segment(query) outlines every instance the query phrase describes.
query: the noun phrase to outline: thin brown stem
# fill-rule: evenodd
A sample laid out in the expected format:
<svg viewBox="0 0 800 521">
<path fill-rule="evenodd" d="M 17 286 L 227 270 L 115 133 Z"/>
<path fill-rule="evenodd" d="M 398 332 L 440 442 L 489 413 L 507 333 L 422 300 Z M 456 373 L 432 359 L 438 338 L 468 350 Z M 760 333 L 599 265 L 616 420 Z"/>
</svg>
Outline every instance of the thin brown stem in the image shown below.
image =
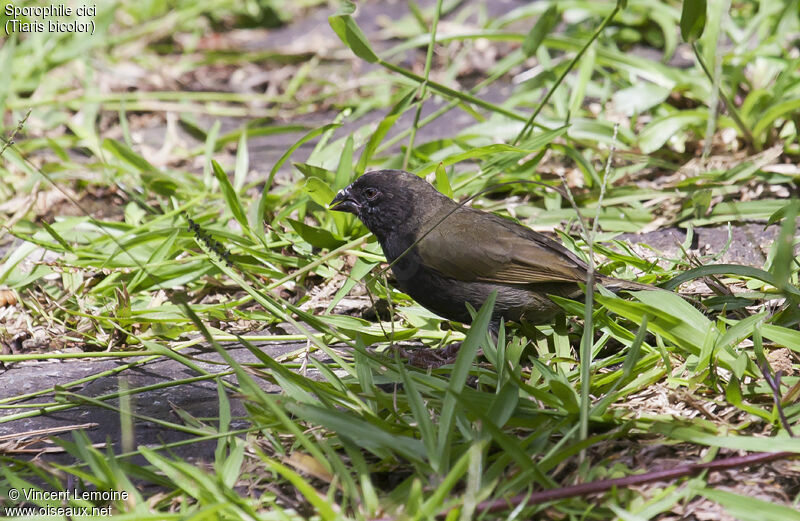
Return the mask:
<svg viewBox="0 0 800 521">
<path fill-rule="evenodd" d="M 718 459 L 710 462 L 689 464 L 674 468 L 619 478 L 602 480 L 571 486 L 519 495 L 508 499 L 501 499 L 481 502 L 476 508 L 477 513 L 497 512 L 512 509 L 522 504 L 530 505 L 543 503 L 565 498 L 590 495 L 607 491 L 613 488 L 624 488 L 654 482 L 672 480 L 697 474 L 704 471 L 717 471 L 742 467 L 796 457 L 798 453 L 784 451 L 783 452 L 767 453 L 763 452 L 742 456 Z M 446 513 L 442 513 L 438 517 L 443 518 Z"/>
</svg>

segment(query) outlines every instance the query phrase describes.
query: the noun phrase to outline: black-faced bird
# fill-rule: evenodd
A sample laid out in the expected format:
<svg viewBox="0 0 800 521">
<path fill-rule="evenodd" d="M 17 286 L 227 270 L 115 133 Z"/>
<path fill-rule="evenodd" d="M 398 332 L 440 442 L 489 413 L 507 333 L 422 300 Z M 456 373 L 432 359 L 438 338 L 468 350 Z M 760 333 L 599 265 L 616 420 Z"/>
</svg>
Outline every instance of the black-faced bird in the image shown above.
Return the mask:
<svg viewBox="0 0 800 521">
<path fill-rule="evenodd" d="M 329 206 L 333 210 L 353 213 L 376 236 L 391 267 L 399 288 L 424 307 L 449 320 L 469 323 L 471 318 L 465 303 L 479 309 L 492 291 L 498 291 L 491 324 L 496 328 L 501 317 L 507 321 L 528 321 L 536 324 L 550 321 L 561 310 L 547 295 L 575 298 L 583 294 L 578 284 L 587 282 L 588 265 L 556 241 L 508 219 L 458 204 L 418 176 L 401 170 L 382 170 L 367 173 L 339 192 Z M 655 287 L 599 275 L 595 280 L 612 291 L 650 289 Z"/>
</svg>

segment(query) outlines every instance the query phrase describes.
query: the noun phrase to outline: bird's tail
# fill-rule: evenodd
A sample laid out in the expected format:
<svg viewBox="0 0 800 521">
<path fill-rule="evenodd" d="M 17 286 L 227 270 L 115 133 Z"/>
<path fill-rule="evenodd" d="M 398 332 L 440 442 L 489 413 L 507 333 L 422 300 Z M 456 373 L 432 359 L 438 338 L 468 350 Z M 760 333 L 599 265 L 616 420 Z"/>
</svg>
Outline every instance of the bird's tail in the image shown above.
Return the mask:
<svg viewBox="0 0 800 521">
<path fill-rule="evenodd" d="M 637 282 L 618 279 L 611 277 L 602 277 L 597 281 L 608 289 L 615 292 L 622 291 L 656 290 L 660 288 L 652 285 Z"/>
</svg>

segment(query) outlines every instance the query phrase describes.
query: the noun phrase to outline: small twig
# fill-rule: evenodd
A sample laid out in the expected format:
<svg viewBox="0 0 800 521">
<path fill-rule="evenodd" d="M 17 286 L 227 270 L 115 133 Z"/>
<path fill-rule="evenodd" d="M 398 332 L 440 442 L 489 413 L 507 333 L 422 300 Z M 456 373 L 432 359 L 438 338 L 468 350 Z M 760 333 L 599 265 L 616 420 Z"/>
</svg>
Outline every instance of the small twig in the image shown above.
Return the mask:
<svg viewBox="0 0 800 521">
<path fill-rule="evenodd" d="M 598 481 L 515 496 L 511 498 L 486 501 L 480 503 L 476 508 L 476 513 L 492 513 L 511 509 L 524 503 L 530 505 L 543 503 L 566 498 L 582 496 L 604 492 L 614 488 L 627 488 L 637 485 L 655 482 L 672 480 L 697 474 L 704 471 L 718 471 L 743 467 L 756 464 L 762 464 L 782 459 L 797 457 L 798 453 L 784 451 L 772 453 L 766 453 L 762 452 L 743 456 L 719 459 L 709 462 L 684 465 L 675 468 L 619 478 Z M 442 513 L 438 517 L 443 519 L 447 513 Z"/>
<path fill-rule="evenodd" d="M 0 138 L 1 141 L 2 139 L 3 145 L 0 149 L 0 157 L 5 153 L 6 149 L 15 144 L 15 136 L 22 131 L 32 111 L 33 110 L 29 108 L 22 120 L 20 120 L 7 139 Z"/>
</svg>

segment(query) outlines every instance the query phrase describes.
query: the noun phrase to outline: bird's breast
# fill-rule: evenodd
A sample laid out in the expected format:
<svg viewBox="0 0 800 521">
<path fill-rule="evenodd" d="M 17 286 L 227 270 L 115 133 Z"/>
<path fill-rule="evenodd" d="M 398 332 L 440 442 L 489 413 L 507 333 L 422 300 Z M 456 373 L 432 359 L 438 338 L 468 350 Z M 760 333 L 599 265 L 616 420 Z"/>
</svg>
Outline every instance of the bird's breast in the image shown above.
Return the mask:
<svg viewBox="0 0 800 521">
<path fill-rule="evenodd" d="M 414 244 L 414 240 L 411 237 L 398 235 L 390 235 L 381 244 L 383 250 L 388 262 L 391 264 L 393 273 L 398 282 L 403 286 L 417 275 L 421 268 L 421 259 Z"/>
</svg>

